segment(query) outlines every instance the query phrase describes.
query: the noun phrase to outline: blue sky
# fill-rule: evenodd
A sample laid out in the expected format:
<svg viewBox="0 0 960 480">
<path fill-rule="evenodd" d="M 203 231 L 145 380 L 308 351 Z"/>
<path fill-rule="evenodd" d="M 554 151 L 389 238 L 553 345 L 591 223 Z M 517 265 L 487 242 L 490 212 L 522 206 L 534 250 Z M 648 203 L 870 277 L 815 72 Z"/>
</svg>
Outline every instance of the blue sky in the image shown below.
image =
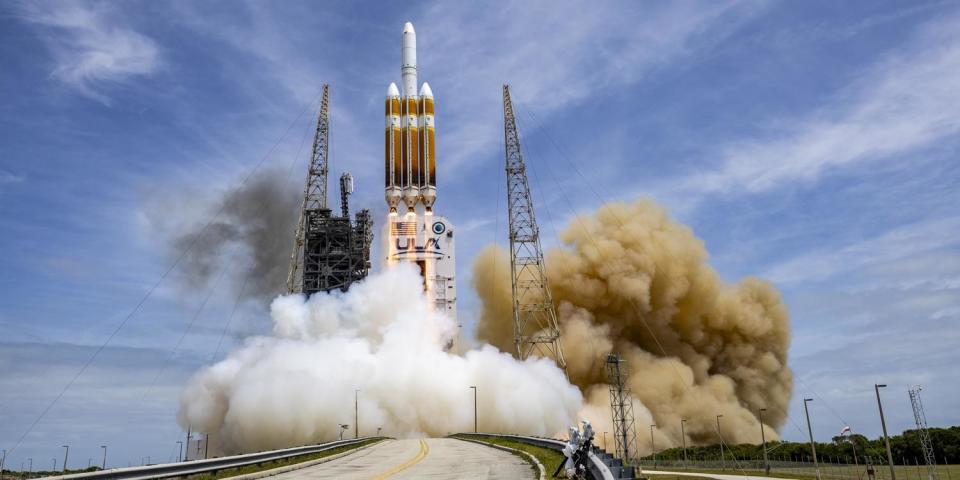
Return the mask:
<svg viewBox="0 0 960 480">
<path fill-rule="evenodd" d="M 952 2 L 673 2 L 331 3 L 293 2 L 7 2 L 0 9 L 0 325 L 0 444 L 8 450 L 119 325 L 125 325 L 25 439 L 6 463 L 16 468 L 28 456 L 43 465 L 69 442 L 77 466 L 100 455 L 99 444 L 110 444 L 110 465 L 171 459 L 181 433 L 173 420 L 180 388 L 193 370 L 219 357 L 245 335 L 268 330 L 262 306 L 248 300 L 225 331 L 234 298 L 231 288 L 216 289 L 192 326 L 190 321 L 209 291 L 186 288 L 179 268 L 162 277 L 171 261 L 166 231 L 208 218 L 211 203 L 263 161 L 260 171 L 292 169 L 291 190 L 296 196 L 307 157 L 297 149 L 310 128 L 320 84 L 332 84 L 332 171 L 352 171 L 358 185 L 353 204 L 371 207 L 382 219 L 382 99 L 388 83 L 399 80 L 399 36 L 404 21 L 413 21 L 418 31 L 420 80 L 430 82 L 438 102 L 439 210 L 459 226 L 460 315 L 470 330 L 479 305 L 469 287 L 469 266 L 480 247 L 505 238 L 500 84 L 511 83 L 546 245 L 574 214 L 589 212 L 608 200 L 654 197 L 705 240 L 714 267 L 730 282 L 752 274 L 773 280 L 788 302 L 795 334 L 790 356 L 798 381 L 784 438 L 803 439 L 802 396 L 816 396 L 811 412 L 816 437 L 826 440 L 847 423 L 869 436 L 880 433 L 871 384 L 884 383 L 890 429 L 900 431 L 913 423 L 905 388 L 922 382 L 928 420 L 934 425 L 960 425 L 956 347 L 960 342 L 960 161 L 960 4 Z M 155 292 L 125 324 L 125 316 L 156 283 Z M 248 264 L 241 250 L 227 279 Z"/>
</svg>

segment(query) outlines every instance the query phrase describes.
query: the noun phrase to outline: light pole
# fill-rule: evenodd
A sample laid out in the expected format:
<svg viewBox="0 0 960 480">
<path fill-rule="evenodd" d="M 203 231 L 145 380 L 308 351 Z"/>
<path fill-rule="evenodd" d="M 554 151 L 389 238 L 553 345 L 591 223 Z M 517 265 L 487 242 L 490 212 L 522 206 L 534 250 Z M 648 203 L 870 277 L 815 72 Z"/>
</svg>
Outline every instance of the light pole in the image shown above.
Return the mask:
<svg viewBox="0 0 960 480">
<path fill-rule="evenodd" d="M 687 465 L 687 453 L 685 439 L 685 430 L 684 425 L 687 419 L 681 419 L 681 434 L 683 450 L 684 467 L 688 466 Z"/>
<path fill-rule="evenodd" d="M 63 448 L 65 448 L 65 454 L 63 464 L 63 472 L 66 473 L 67 469 L 68 456 L 69 452 L 69 446 L 64 444 Z"/>
<path fill-rule="evenodd" d="M 478 433 L 477 411 L 477 387 L 475 386 L 470 386 L 469 388 L 473 389 L 474 397 L 474 413 L 475 433 Z"/>
<path fill-rule="evenodd" d="M 3 455 L 0 459 L 0 478 L 2 478 L 6 454 L 6 449 L 2 450 Z"/>
<path fill-rule="evenodd" d="M 656 453 L 654 439 L 654 428 L 658 427 L 657 426 L 656 424 L 651 424 L 650 427 L 651 447 L 653 458 L 653 463 L 654 469 L 656 466 Z"/>
<path fill-rule="evenodd" d="M 355 389 L 355 439 L 359 439 L 358 431 L 359 433 L 358 411 L 358 394 L 360 390 L 359 389 Z"/>
<path fill-rule="evenodd" d="M 29 467 L 28 476 L 32 476 L 33 460 L 32 458 L 28 458 L 29 463 Z"/>
<path fill-rule="evenodd" d="M 875 384 L 875 390 L 878 406 L 884 437 L 888 460 L 891 476 L 891 480 L 896 480 L 895 476 L 895 472 L 891 449 L 886 427 L 882 406 L 879 394 L 879 388 L 884 388 L 888 385 L 882 384 Z"/>
<path fill-rule="evenodd" d="M 188 424 L 188 428 L 185 443 L 185 450 L 184 461 L 187 461 L 189 456 L 190 442 L 191 437 L 192 433 L 192 426 Z"/>
<path fill-rule="evenodd" d="M 722 414 L 718 414 L 716 417 L 717 428 L 718 436 L 720 440 L 720 449 L 722 465 L 722 470 L 726 470 L 725 469 L 724 442 L 720 428 L 720 424 L 719 419 L 724 416 Z"/>
<path fill-rule="evenodd" d="M 102 450 L 103 448 L 103 453 L 102 470 L 106 470 L 107 445 L 101 445 Z"/>
<path fill-rule="evenodd" d="M 57 469 L 56 464 L 57 466 L 57 462 L 56 458 L 52 458 L 52 460 L 53 466 L 51 471 L 54 472 L 56 472 Z"/>
<path fill-rule="evenodd" d="M 763 420 L 763 412 L 766 411 L 766 408 L 759 408 L 759 419 L 761 434 L 762 442 L 762 446 L 764 461 L 765 475 L 769 476 L 770 471 L 770 467 L 768 459 L 768 455 L 766 447 L 764 427 Z"/>
<path fill-rule="evenodd" d="M 815 468 L 817 479 L 820 480 L 821 476 L 819 468 L 814 439 L 812 433 L 812 429 L 809 416 L 808 407 L 808 402 L 812 402 L 814 400 L 811 398 L 804 398 L 803 400 L 808 429 L 808 432 L 810 441 Z"/>
<path fill-rule="evenodd" d="M 183 451 L 183 441 L 177 441 L 179 447 L 179 451 L 177 461 L 180 462 L 182 461 Z"/>
<path fill-rule="evenodd" d="M 343 432 L 350 427 L 348 426 L 350 425 L 343 424 L 341 424 L 339 425 L 340 429 L 339 436 L 339 440 L 343 440 Z"/>
</svg>

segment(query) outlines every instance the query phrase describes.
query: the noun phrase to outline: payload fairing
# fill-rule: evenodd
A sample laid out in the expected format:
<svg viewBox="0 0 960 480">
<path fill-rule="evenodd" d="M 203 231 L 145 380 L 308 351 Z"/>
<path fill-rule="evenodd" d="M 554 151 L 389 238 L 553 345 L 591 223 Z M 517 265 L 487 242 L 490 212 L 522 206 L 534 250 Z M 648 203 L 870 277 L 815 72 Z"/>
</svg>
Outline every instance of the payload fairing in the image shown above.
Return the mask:
<svg viewBox="0 0 960 480">
<path fill-rule="evenodd" d="M 456 318 L 455 256 L 454 251 L 454 227 L 447 219 L 433 214 L 433 207 L 437 197 L 434 96 L 430 87 L 426 82 L 417 90 L 416 32 L 410 22 L 404 25 L 401 44 L 401 60 L 402 92 L 394 82 L 389 85 L 385 102 L 385 197 L 390 213 L 384 232 L 386 263 L 408 262 L 416 264 L 423 279 L 425 293 L 437 308 Z M 402 201 L 407 210 L 401 214 L 398 210 Z"/>
</svg>

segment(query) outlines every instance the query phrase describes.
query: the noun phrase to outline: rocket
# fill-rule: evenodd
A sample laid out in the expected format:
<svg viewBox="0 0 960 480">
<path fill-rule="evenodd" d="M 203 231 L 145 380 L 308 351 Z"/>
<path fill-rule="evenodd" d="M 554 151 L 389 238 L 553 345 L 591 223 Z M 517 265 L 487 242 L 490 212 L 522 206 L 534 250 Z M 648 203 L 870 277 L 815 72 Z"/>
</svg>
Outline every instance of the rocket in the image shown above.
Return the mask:
<svg viewBox="0 0 960 480">
<path fill-rule="evenodd" d="M 418 91 L 417 82 L 416 34 L 412 24 L 408 22 L 403 27 L 401 43 L 401 91 L 394 82 L 389 85 L 385 101 L 385 200 L 392 214 L 397 213 L 401 200 L 409 212 L 414 212 L 418 203 L 422 204 L 426 213 L 431 214 L 436 197 L 436 155 L 434 118 L 435 112 L 433 95 L 429 85 L 424 82 Z"/>
</svg>

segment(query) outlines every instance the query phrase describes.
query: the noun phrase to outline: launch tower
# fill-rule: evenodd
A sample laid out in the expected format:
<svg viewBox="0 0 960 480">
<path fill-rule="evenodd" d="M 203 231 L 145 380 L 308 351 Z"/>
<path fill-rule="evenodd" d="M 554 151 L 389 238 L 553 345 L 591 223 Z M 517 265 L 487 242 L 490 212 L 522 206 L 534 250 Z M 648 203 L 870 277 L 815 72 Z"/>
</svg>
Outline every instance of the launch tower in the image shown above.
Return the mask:
<svg viewBox="0 0 960 480">
<path fill-rule="evenodd" d="M 542 249 L 521 147 L 520 138 L 508 85 L 503 85 L 503 94 L 505 153 L 509 223 L 513 309 L 515 342 L 519 358 L 524 359 L 531 355 L 552 357 L 562 370 L 566 368 L 555 311 L 546 276 Z"/>
<path fill-rule="evenodd" d="M 290 265 L 287 283 L 288 293 L 303 293 L 309 295 L 318 291 L 347 290 L 352 283 L 366 277 L 370 267 L 370 246 L 372 242 L 372 218 L 368 210 L 364 209 L 357 213 L 355 221 L 351 222 L 348 205 L 348 196 L 353 192 L 353 179 L 347 172 L 340 177 L 341 197 L 341 216 L 335 216 L 327 206 L 327 194 L 329 139 L 329 85 L 324 85 L 311 156 Z"/>
<path fill-rule="evenodd" d="M 404 26 L 401 39 L 401 60 L 402 92 L 394 82 L 388 86 L 385 105 L 385 199 L 389 209 L 389 218 L 384 230 L 386 264 L 409 262 L 417 266 L 423 280 L 424 291 L 435 307 L 456 318 L 456 304 L 454 227 L 446 218 L 434 215 L 433 207 L 437 197 L 435 129 L 435 105 L 432 90 L 426 82 L 417 88 L 416 34 L 412 24 L 408 22 Z"/>
</svg>

